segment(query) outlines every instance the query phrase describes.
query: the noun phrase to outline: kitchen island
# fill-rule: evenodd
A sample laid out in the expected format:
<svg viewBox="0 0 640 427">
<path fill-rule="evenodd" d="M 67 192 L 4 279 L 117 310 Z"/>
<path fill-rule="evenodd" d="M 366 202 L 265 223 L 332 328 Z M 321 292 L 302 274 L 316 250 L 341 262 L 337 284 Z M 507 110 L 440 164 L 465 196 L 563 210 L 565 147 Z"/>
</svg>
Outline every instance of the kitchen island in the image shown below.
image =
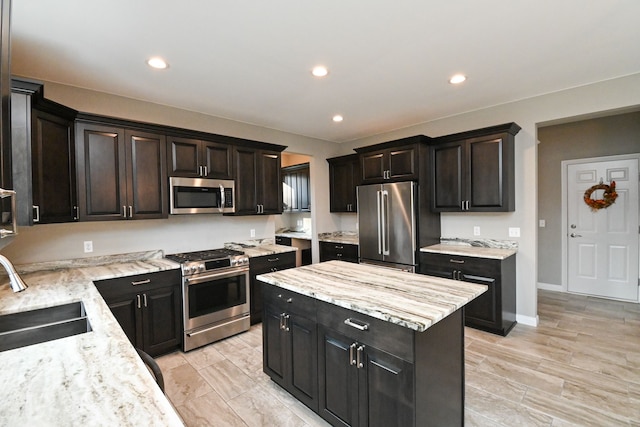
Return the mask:
<svg viewBox="0 0 640 427">
<path fill-rule="evenodd" d="M 333 425 L 404 426 L 443 426 L 464 425 L 464 323 L 462 307 L 487 290 L 486 286 L 409 273 L 368 265 L 331 261 L 257 276 L 263 284 L 264 302 L 263 327 L 263 370 L 277 383 Z"/>
</svg>

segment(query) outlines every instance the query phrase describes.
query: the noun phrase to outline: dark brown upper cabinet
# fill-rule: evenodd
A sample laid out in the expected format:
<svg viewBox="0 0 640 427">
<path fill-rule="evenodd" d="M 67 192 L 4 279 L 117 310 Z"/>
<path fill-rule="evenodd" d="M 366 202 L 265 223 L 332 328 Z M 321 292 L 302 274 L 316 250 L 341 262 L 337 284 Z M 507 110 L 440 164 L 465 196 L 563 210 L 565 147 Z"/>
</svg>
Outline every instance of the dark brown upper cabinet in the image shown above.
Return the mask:
<svg viewBox="0 0 640 427">
<path fill-rule="evenodd" d="M 429 171 L 432 175 L 431 186 L 431 209 L 435 212 L 504 212 L 515 210 L 514 154 L 515 136 L 521 128 L 515 123 L 506 124 L 442 137 L 437 139 L 430 149 L 431 166 Z"/>
<path fill-rule="evenodd" d="M 376 183 L 418 180 L 419 170 L 418 147 L 413 143 L 408 143 L 409 138 L 405 139 L 366 147 L 356 148 L 355 151 L 359 154 L 361 170 L 361 184 L 371 184 Z"/>
<path fill-rule="evenodd" d="M 281 168 L 281 151 L 262 149 L 246 146 L 236 146 L 233 154 L 234 162 L 236 194 L 235 201 L 236 215 L 281 214 L 283 206 Z"/>
<path fill-rule="evenodd" d="M 358 154 L 353 154 L 327 159 L 329 167 L 330 201 L 330 212 L 357 212 L 356 188 L 360 181 L 360 159 Z"/>
<path fill-rule="evenodd" d="M 232 145 L 210 141 L 169 136 L 167 137 L 168 155 L 168 164 L 169 176 L 213 178 L 218 179 L 233 179 L 233 150 Z"/>
<path fill-rule="evenodd" d="M 76 126 L 76 149 L 80 220 L 107 220 L 164 218 L 168 215 L 166 160 L 166 137 L 162 135 L 104 124 L 80 122 Z"/>
<path fill-rule="evenodd" d="M 32 180 L 33 223 L 54 223 L 78 221 L 75 159 L 75 142 L 73 136 L 73 121 L 60 116 L 48 113 L 37 109 L 32 109 L 32 116 L 31 159 Z"/>
</svg>

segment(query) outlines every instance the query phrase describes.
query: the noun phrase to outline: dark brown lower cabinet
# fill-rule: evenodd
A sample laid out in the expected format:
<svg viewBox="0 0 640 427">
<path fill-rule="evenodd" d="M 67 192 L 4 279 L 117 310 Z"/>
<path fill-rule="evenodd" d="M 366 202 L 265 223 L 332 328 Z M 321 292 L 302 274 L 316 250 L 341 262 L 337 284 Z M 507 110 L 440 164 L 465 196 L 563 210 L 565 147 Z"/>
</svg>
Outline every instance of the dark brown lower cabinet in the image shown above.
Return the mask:
<svg viewBox="0 0 640 427">
<path fill-rule="evenodd" d="M 513 255 L 503 260 L 475 257 L 421 252 L 420 257 L 420 273 L 433 276 L 465 281 L 487 286 L 488 290 L 465 306 L 465 324 L 470 327 L 505 336 L 509 333 L 516 323 L 516 257 Z"/>
<path fill-rule="evenodd" d="M 179 270 L 167 271 L 98 281 L 94 283 L 125 333 L 133 345 L 152 356 L 156 356 L 170 352 L 182 346 L 182 315 L 181 276 Z"/>
<path fill-rule="evenodd" d="M 257 275 L 296 267 L 296 257 L 295 252 L 287 252 L 250 258 L 250 321 L 252 325 L 258 323 L 262 320 L 263 308 L 263 298 L 260 283 L 256 278 Z"/>
<path fill-rule="evenodd" d="M 356 263 L 358 263 L 358 245 L 339 243 L 319 241 L 320 257 L 320 262 L 334 260 L 338 260 Z"/>
<path fill-rule="evenodd" d="M 310 298 L 283 290 L 270 287 L 264 289 L 265 299 L 263 325 L 263 356 L 264 370 L 275 382 L 288 391 L 300 401 L 317 412 L 318 408 L 317 340 L 317 333 L 314 301 Z"/>
<path fill-rule="evenodd" d="M 284 388 L 334 426 L 382 427 L 395 426 L 429 427 L 434 426 L 462 426 L 464 422 L 464 327 L 462 309 L 458 310 L 424 331 L 419 332 L 267 284 L 263 283 L 264 303 L 263 342 L 264 372 Z"/>
</svg>

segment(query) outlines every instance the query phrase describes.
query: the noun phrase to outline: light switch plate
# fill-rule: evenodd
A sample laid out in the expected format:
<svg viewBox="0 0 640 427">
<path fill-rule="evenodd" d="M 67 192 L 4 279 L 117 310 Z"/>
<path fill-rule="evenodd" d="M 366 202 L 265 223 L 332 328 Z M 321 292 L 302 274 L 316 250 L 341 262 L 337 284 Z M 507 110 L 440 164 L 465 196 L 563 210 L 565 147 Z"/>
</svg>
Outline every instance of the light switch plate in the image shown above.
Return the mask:
<svg viewBox="0 0 640 427">
<path fill-rule="evenodd" d="M 250 237 L 253 237 L 251 238 L 255 237 L 255 229 L 250 229 Z"/>
<path fill-rule="evenodd" d="M 509 235 L 509 237 L 520 237 L 520 228 L 518 227 L 509 227 L 508 231 Z"/>
<path fill-rule="evenodd" d="M 539 227 L 542 228 L 546 227 L 546 221 L 544 219 L 540 219 L 539 222 Z"/>
<path fill-rule="evenodd" d="M 93 252 L 93 246 L 92 241 L 84 241 L 83 244 L 84 249 L 84 253 L 89 253 Z"/>
<path fill-rule="evenodd" d="M 474 236 L 480 236 L 481 232 L 480 234 L 480 227 L 478 226 L 474 226 L 473 228 L 473 232 Z"/>
</svg>

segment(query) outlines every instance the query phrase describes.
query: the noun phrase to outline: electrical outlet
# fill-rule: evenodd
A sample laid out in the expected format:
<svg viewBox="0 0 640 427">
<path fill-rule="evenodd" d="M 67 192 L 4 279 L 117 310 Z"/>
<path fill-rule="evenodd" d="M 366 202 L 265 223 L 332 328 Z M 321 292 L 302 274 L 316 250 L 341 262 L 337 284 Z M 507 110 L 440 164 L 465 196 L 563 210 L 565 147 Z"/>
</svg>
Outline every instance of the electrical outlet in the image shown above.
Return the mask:
<svg viewBox="0 0 640 427">
<path fill-rule="evenodd" d="M 540 219 L 539 222 L 539 227 L 542 228 L 546 227 L 546 221 L 544 219 Z"/>
<path fill-rule="evenodd" d="M 480 236 L 481 232 L 480 234 L 480 227 L 478 226 L 474 226 L 473 229 L 473 235 L 476 236 Z"/>
<path fill-rule="evenodd" d="M 508 231 L 509 235 L 509 237 L 520 237 L 520 228 L 518 227 L 509 227 Z"/>
<path fill-rule="evenodd" d="M 84 241 L 83 246 L 84 244 L 84 253 L 89 253 L 93 252 L 93 245 L 92 241 Z"/>
<path fill-rule="evenodd" d="M 255 229 L 250 229 L 250 237 L 254 238 L 255 236 Z"/>
<path fill-rule="evenodd" d="M 301 220 L 297 220 L 297 226 L 299 227 L 303 226 L 303 220 L 299 219 Z"/>
</svg>

